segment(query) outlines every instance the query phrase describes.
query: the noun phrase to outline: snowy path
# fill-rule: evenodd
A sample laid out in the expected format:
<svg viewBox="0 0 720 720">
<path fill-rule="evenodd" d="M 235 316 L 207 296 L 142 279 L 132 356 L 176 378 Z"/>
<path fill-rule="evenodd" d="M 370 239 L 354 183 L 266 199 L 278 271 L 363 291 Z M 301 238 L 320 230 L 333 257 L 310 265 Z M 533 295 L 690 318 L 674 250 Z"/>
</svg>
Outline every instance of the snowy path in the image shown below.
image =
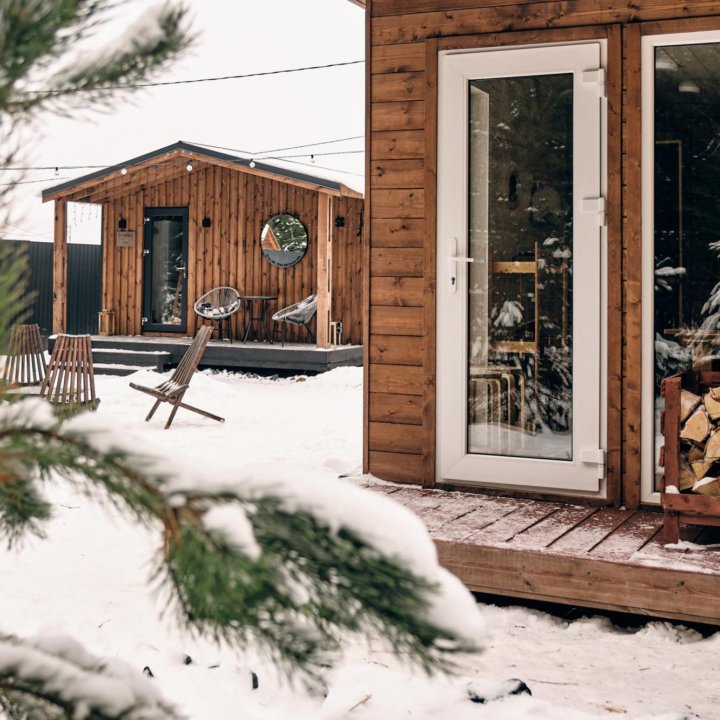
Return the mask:
<svg viewBox="0 0 720 720">
<path fill-rule="evenodd" d="M 331 693 L 325 701 L 279 683 L 266 663 L 249 653 L 246 657 L 185 636 L 169 619 L 159 620 L 162 599 L 145 583 L 161 534 L 132 526 L 114 512 L 76 496 L 60 483 L 50 490 L 57 509 L 45 542 L 31 538 L 19 552 L 0 552 L 0 629 L 27 636 L 50 631 L 73 635 L 96 654 L 122 658 L 139 669 L 149 665 L 164 695 L 178 704 L 189 717 L 199 720 L 392 720 L 396 718 L 469 720 L 579 720 L 586 717 L 680 718 L 690 709 L 705 720 L 720 718 L 720 682 L 714 682 L 720 655 L 720 634 L 703 641 L 697 634 L 666 623 L 651 623 L 638 632 L 624 632 L 599 619 L 566 622 L 520 608 L 485 608 L 491 635 L 487 652 L 466 661 L 461 678 L 427 680 L 421 675 L 411 676 L 394 658 L 358 644 L 350 648 L 340 669 L 331 679 Z M 100 414 L 140 448 L 170 455 L 184 463 L 205 462 L 209 473 L 221 473 L 229 466 L 312 468 L 330 483 L 340 474 L 357 472 L 361 461 L 362 371 L 352 367 L 300 382 L 202 374 L 194 378 L 187 401 L 227 417 L 223 425 L 180 411 L 171 431 L 162 430 L 167 410 L 162 408 L 151 425 L 142 421 L 152 401 L 127 387 L 127 378 L 97 377 Z M 465 689 L 469 681 L 503 680 L 520 677 L 531 687 L 535 697 L 516 697 L 486 705 L 470 703 Z M 250 669 L 259 673 L 260 689 L 252 691 Z M 153 384 L 152 373 L 140 373 L 133 380 Z M 185 653 L 193 657 L 190 665 L 182 663 Z"/>
</svg>

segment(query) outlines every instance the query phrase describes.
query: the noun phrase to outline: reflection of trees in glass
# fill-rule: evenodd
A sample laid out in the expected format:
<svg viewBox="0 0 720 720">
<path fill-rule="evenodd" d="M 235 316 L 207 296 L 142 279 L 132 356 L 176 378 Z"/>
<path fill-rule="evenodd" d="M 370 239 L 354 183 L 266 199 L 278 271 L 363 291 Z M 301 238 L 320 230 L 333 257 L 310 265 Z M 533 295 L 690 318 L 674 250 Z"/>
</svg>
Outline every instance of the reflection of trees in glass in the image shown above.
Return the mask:
<svg viewBox="0 0 720 720">
<path fill-rule="evenodd" d="M 287 251 L 305 251 L 308 243 L 307 230 L 301 221 L 295 216 L 286 213 L 276 215 L 269 219 L 263 228 L 261 236 L 261 243 L 264 249 Z"/>
<path fill-rule="evenodd" d="M 720 197 L 717 191 L 720 179 L 720 98 L 717 77 L 720 70 L 720 44 L 703 44 L 657 49 L 661 56 L 671 55 L 675 66 L 657 67 L 655 74 L 654 260 L 655 266 L 654 315 L 655 359 L 655 397 L 656 411 L 661 407 L 660 383 L 663 378 L 707 363 L 720 356 Z M 684 80 L 690 80 L 697 85 L 699 92 L 680 92 L 679 85 Z M 656 451 L 662 443 L 662 438 L 656 435 Z M 656 415 L 656 433 L 659 433 L 659 419 Z"/>
<path fill-rule="evenodd" d="M 491 348 L 499 341 L 536 344 L 536 355 L 493 352 L 493 361 L 512 363 L 520 361 L 526 375 L 526 399 L 538 428 L 545 426 L 558 433 L 570 430 L 572 421 L 572 303 L 573 78 L 571 74 L 494 79 L 473 81 L 472 86 L 488 96 L 489 118 L 489 163 L 488 236 L 490 275 L 487 322 Z M 511 261 L 535 263 L 537 274 L 492 274 L 492 264 Z"/>
</svg>

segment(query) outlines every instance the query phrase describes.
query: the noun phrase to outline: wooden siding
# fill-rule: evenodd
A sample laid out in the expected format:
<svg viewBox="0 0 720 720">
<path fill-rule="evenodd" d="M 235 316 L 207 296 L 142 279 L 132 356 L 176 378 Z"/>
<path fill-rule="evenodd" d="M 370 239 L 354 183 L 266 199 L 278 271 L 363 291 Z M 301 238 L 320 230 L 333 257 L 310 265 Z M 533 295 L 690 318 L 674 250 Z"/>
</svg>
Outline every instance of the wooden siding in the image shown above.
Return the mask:
<svg viewBox="0 0 720 720">
<path fill-rule="evenodd" d="M 367 7 L 367 148 L 366 209 L 368 230 L 366 307 L 368 316 L 365 443 L 365 470 L 386 479 L 431 485 L 435 482 L 435 239 L 437 52 L 444 49 L 571 41 L 595 36 L 608 39 L 608 261 L 607 296 L 607 437 L 607 502 L 636 508 L 640 502 L 640 346 L 641 342 L 640 109 L 640 39 L 643 33 L 680 32 L 720 27 L 720 3 L 702 0 L 690 3 L 679 0 L 583 0 L 565 1 L 523 0 L 369 0 Z M 386 423 L 394 423 L 410 432 L 392 448 L 383 434 Z M 414 397 L 413 411 L 398 404 L 398 397 Z M 418 447 L 417 422 L 423 435 Z"/>
<path fill-rule="evenodd" d="M 160 207 L 189 207 L 187 320 L 187 334 L 194 334 L 198 322 L 192 308 L 195 300 L 213 287 L 229 285 L 238 289 L 241 294 L 266 294 L 279 296 L 270 309 L 271 313 L 317 291 L 318 191 L 223 167 L 196 163 L 196 168 L 189 174 L 183 166 L 181 175 L 171 165 L 150 166 L 119 191 L 115 189 L 112 197 L 96 198 L 103 203 L 103 307 L 115 310 L 115 332 L 120 335 L 141 335 L 144 208 Z M 333 254 L 333 317 L 344 321 L 344 342 L 362 343 L 362 303 L 361 299 L 362 239 L 358 234 L 364 201 L 348 197 L 333 198 L 337 214 L 346 215 L 346 228 L 332 229 L 335 246 Z M 259 242 L 262 226 L 268 218 L 279 212 L 288 212 L 298 216 L 307 227 L 310 239 L 307 253 L 299 263 L 288 269 L 278 268 L 264 259 Z M 127 230 L 136 230 L 136 243 L 134 248 L 116 247 L 116 234 L 120 217 L 127 219 Z M 303 329 L 289 326 L 287 341 L 306 341 Z M 238 334 L 246 321 L 242 310 L 236 316 Z M 212 219 L 210 228 L 201 227 L 204 216 Z"/>
</svg>

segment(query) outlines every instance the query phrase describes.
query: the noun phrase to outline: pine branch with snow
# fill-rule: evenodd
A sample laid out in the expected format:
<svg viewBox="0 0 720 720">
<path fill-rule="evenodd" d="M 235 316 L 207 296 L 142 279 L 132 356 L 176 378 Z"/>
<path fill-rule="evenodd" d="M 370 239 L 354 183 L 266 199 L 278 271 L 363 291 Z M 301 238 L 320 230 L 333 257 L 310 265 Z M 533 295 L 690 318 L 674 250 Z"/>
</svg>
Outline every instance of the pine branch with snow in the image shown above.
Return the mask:
<svg viewBox="0 0 720 720">
<path fill-rule="evenodd" d="M 41 484 L 61 476 L 80 492 L 109 502 L 162 533 L 162 554 L 158 558 L 156 576 L 163 584 L 182 625 L 242 648 L 251 643 L 261 646 L 289 671 L 300 671 L 309 680 L 316 679 L 319 667 L 332 663 L 341 633 L 380 634 L 394 649 L 427 670 L 448 667 L 453 653 L 472 649 L 474 640 L 430 617 L 438 581 L 422 576 L 386 548 L 363 537 L 347 521 L 335 528 L 323 513 L 296 507 L 276 489 L 260 490 L 240 478 L 228 489 L 215 492 L 202 491 L 203 478 L 182 479 L 180 493 L 171 472 L 182 472 L 166 460 L 170 472 L 162 473 L 160 459 L 137 456 L 120 444 L 110 428 L 100 428 L 89 413 L 66 422 L 58 419 L 44 400 L 28 399 L 0 404 L 0 531 L 11 543 L 19 540 L 24 532 L 40 533 L 52 510 L 41 494 Z M 350 486 L 345 493 L 364 492 Z"/>
<path fill-rule="evenodd" d="M 49 637 L 32 640 L 0 635 L 0 716 L 9 720 L 137 720 L 179 720 L 179 716 L 174 709 L 162 699 L 152 683 L 133 668 L 115 660 L 103 660 L 90 654 L 72 639 L 63 637 Z"/>
<path fill-rule="evenodd" d="M 0 79 L 0 112 L 10 116 L 23 115 L 42 108 L 66 115 L 72 107 L 86 108 L 91 103 L 107 104 L 120 87 L 132 88 L 150 80 L 188 49 L 194 40 L 186 26 L 187 8 L 180 4 L 163 4 L 144 13 L 135 23 L 131 23 L 115 44 L 91 51 L 85 47 L 118 4 L 111 0 L 0 0 L 0 65 L 3 69 Z"/>
</svg>

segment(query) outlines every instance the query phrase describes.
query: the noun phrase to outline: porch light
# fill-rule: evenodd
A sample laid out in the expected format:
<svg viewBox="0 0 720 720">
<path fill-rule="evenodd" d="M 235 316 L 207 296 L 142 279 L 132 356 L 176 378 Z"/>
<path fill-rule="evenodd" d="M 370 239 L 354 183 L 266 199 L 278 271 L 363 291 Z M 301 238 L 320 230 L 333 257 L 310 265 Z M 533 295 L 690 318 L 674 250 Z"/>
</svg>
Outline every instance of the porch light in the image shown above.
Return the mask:
<svg viewBox="0 0 720 720">
<path fill-rule="evenodd" d="M 118 228 L 121 230 L 125 230 L 127 227 L 127 221 L 125 218 L 121 217 L 120 218 L 118 222 Z"/>
<path fill-rule="evenodd" d="M 206 216 L 202 218 L 201 224 L 203 228 L 207 228 L 211 227 L 211 219 Z"/>
</svg>

